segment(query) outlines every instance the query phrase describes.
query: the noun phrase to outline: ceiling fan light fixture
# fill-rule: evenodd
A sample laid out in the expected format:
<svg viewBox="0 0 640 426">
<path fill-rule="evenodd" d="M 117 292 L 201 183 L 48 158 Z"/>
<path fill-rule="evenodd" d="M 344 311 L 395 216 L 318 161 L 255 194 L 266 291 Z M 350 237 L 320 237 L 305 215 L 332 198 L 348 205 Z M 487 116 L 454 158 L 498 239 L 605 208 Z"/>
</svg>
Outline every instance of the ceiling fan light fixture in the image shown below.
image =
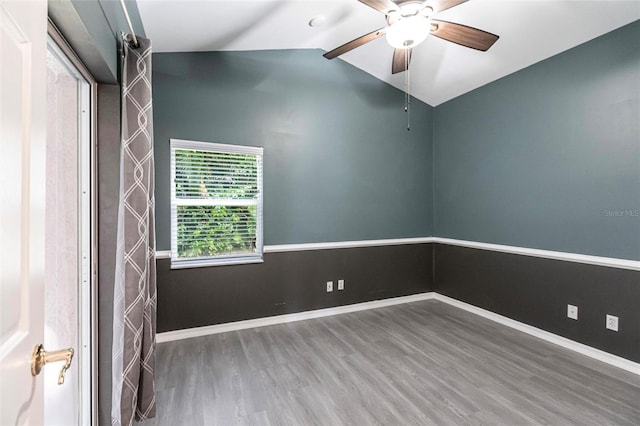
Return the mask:
<svg viewBox="0 0 640 426">
<path fill-rule="evenodd" d="M 430 20 L 424 16 L 418 14 L 413 16 L 406 17 L 399 20 L 388 27 L 386 34 L 387 41 L 393 48 L 406 49 L 415 47 L 426 39 L 430 33 L 431 26 L 430 24 Z"/>
</svg>

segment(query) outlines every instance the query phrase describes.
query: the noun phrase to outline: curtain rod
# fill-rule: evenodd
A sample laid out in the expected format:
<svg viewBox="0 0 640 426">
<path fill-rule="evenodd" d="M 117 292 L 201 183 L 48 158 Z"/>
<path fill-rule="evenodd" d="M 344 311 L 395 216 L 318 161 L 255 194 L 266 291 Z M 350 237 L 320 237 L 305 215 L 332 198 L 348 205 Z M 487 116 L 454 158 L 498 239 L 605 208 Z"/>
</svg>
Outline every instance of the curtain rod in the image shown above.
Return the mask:
<svg viewBox="0 0 640 426">
<path fill-rule="evenodd" d="M 133 38 L 133 41 L 136 47 L 140 46 L 139 45 L 130 17 L 124 0 L 120 0 L 121 6 L 123 11 L 129 27 Z"/>
</svg>

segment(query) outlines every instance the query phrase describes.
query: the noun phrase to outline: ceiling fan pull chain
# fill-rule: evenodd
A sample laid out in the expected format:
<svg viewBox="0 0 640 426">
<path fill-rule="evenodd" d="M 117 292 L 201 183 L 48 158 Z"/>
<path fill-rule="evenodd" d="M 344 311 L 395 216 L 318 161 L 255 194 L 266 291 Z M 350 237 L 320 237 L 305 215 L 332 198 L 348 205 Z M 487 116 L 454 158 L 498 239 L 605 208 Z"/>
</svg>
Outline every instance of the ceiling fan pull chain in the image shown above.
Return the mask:
<svg viewBox="0 0 640 426">
<path fill-rule="evenodd" d="M 404 112 L 408 112 L 408 93 L 409 89 L 408 85 L 409 85 L 408 77 L 407 63 L 407 59 L 406 50 L 405 52 L 404 58 L 405 66 L 405 71 L 407 71 L 405 75 L 405 102 Z"/>
<path fill-rule="evenodd" d="M 406 68 L 406 88 L 405 95 L 406 93 L 405 106 L 405 111 L 407 114 L 407 131 L 410 131 L 410 81 L 409 60 L 409 56 L 408 51 L 405 56 Z"/>
</svg>

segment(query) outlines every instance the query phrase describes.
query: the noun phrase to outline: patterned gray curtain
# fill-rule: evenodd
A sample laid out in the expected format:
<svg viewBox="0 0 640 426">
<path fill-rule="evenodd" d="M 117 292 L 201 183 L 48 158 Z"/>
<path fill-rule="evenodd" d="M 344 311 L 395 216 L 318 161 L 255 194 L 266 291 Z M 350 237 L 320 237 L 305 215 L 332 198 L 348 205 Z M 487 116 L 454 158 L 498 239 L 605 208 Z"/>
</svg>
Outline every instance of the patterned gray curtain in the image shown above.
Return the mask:
<svg viewBox="0 0 640 426">
<path fill-rule="evenodd" d="M 151 63 L 151 41 L 137 36 L 139 47 L 134 47 L 124 42 L 124 63 L 122 79 L 122 134 L 119 213 L 118 222 L 116 270 L 114 293 L 114 306 L 112 416 L 112 425 L 132 425 L 135 419 L 141 421 L 155 416 L 155 399 L 154 378 L 155 356 L 156 306 L 155 238 L 154 215 L 154 167 L 152 117 Z"/>
</svg>

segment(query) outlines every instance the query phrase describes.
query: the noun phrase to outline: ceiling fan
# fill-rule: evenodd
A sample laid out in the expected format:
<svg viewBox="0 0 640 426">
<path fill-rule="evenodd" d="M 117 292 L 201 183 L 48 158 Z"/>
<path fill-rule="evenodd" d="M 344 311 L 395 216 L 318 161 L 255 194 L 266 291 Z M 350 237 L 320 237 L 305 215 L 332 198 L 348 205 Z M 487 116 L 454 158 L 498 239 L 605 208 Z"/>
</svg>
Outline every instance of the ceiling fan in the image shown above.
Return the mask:
<svg viewBox="0 0 640 426">
<path fill-rule="evenodd" d="M 433 19 L 432 16 L 463 3 L 469 0 L 399 0 L 395 2 L 391 0 L 357 0 L 384 14 L 387 22 L 386 26 L 355 39 L 324 54 L 326 59 L 333 59 L 358 47 L 385 35 L 388 42 L 394 49 L 392 65 L 392 74 L 406 71 L 409 66 L 412 48 L 424 41 L 430 34 L 440 38 L 463 46 L 482 51 L 486 51 L 498 40 L 499 36 L 485 31 L 460 24 Z"/>
</svg>

